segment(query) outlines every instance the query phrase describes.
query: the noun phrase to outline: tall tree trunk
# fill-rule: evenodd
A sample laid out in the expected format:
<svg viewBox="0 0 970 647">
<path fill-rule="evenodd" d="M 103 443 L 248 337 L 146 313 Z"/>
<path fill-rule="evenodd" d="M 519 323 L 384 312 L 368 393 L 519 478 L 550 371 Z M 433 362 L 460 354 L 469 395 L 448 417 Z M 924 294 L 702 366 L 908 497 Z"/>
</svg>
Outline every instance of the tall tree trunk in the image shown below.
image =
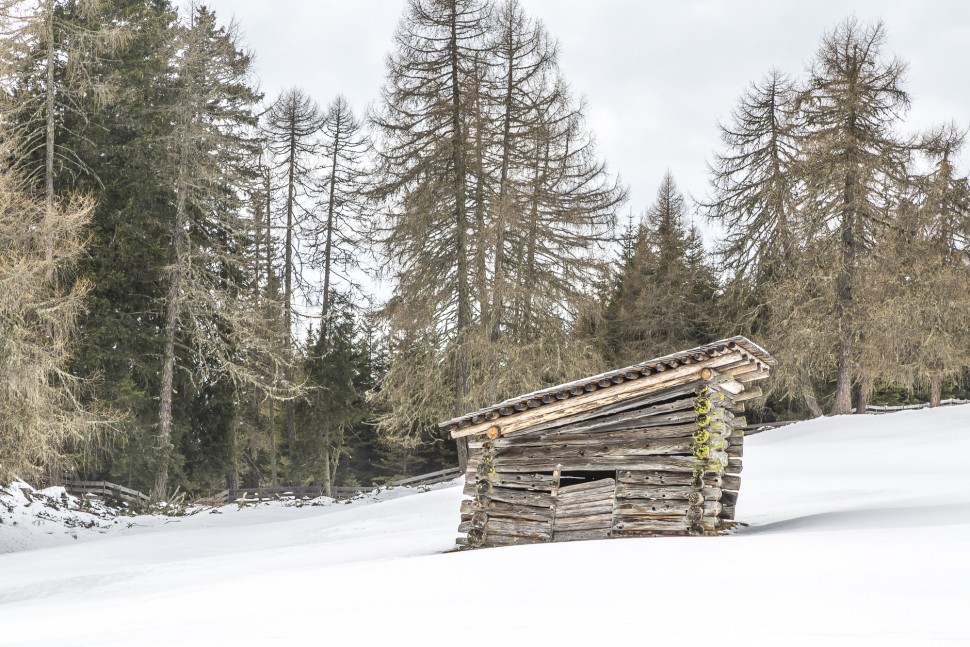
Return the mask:
<svg viewBox="0 0 970 647">
<path fill-rule="evenodd" d="M 54 71 L 55 62 L 54 25 L 54 5 L 53 0 L 46 0 L 46 36 L 47 42 L 46 59 L 46 79 L 47 85 L 45 97 L 45 176 L 45 199 L 48 205 L 53 204 L 54 186 L 55 122 L 54 110 L 55 106 Z"/>
<path fill-rule="evenodd" d="M 297 147 L 295 117 L 291 122 L 288 170 L 286 213 L 285 252 L 284 285 L 284 316 L 286 331 L 287 356 L 292 359 L 293 350 L 292 327 L 292 307 L 293 241 L 296 161 Z M 294 409 L 292 400 L 286 400 L 285 409 L 288 449 L 290 458 L 294 458 L 295 442 L 295 432 Z M 288 381 L 292 380 L 291 369 L 288 364 L 286 371 Z"/>
<path fill-rule="evenodd" d="M 470 410 L 469 395 L 469 366 L 467 333 L 471 320 L 468 279 L 466 193 L 465 152 L 461 104 L 457 23 L 457 6 L 453 0 L 451 4 L 450 25 L 451 29 L 449 47 L 451 63 L 452 103 L 452 141 L 454 173 L 457 269 L 458 292 L 457 317 L 457 341 L 456 392 L 457 416 Z M 466 438 L 460 438 L 457 443 L 459 464 L 463 470 L 467 464 L 468 449 Z"/>
<path fill-rule="evenodd" d="M 163 497 L 167 494 L 169 461 L 171 452 L 172 410 L 175 359 L 175 341 L 178 317 L 181 307 L 182 264 L 188 242 L 185 229 L 187 180 L 184 161 L 180 159 L 178 172 L 176 210 L 173 231 L 173 247 L 172 270 L 167 292 L 164 332 L 162 375 L 160 390 L 159 418 L 156 442 L 158 466 L 157 467 L 154 492 L 157 497 Z"/>
<path fill-rule="evenodd" d="M 333 481 L 331 471 L 331 463 L 329 443 L 329 432 L 325 432 L 323 439 L 323 444 L 321 454 L 321 458 L 323 462 L 323 476 L 322 478 L 325 496 L 333 497 Z"/>
<path fill-rule="evenodd" d="M 341 122 L 343 117 L 342 113 L 338 112 L 337 119 L 334 130 L 333 153 L 331 163 L 331 174 L 329 186 L 329 197 L 326 232 L 323 286 L 323 298 L 321 314 L 321 335 L 324 335 L 329 327 L 330 304 L 330 286 L 332 246 L 334 223 L 334 206 L 338 151 L 340 143 Z"/>
<path fill-rule="evenodd" d="M 268 414 L 269 422 L 268 426 L 269 440 L 269 455 L 271 474 L 271 486 L 275 487 L 278 485 L 277 452 L 276 425 L 275 418 L 275 400 L 271 397 L 268 403 L 269 409 Z"/>
<path fill-rule="evenodd" d="M 818 403 L 811 380 L 808 374 L 804 369 L 800 369 L 798 373 L 799 387 L 811 418 L 818 418 L 824 415 Z"/>
<path fill-rule="evenodd" d="M 836 314 L 840 336 L 837 353 L 837 367 L 836 382 L 832 414 L 837 415 L 847 414 L 851 412 L 852 360 L 854 323 L 853 318 L 853 296 L 855 276 L 856 245 L 862 241 L 856 240 L 856 235 L 855 190 L 855 174 L 850 172 L 846 174 L 843 197 L 843 213 L 841 225 L 841 261 L 836 286 L 837 293 Z M 854 125 L 850 119 L 850 131 L 854 130 Z"/>
<path fill-rule="evenodd" d="M 265 223 L 265 250 L 266 288 L 268 297 L 273 298 L 276 294 L 270 294 L 270 286 L 272 282 L 273 274 L 272 212 L 272 194 L 271 179 L 268 169 L 264 181 L 264 187 L 265 197 L 264 201 Z M 271 473 L 271 486 L 276 487 L 278 483 L 276 425 L 275 412 L 275 400 L 272 393 L 268 399 L 269 408 L 267 430 L 269 438 L 269 457 Z"/>
<path fill-rule="evenodd" d="M 869 400 L 872 389 L 872 379 L 869 373 L 865 371 L 861 371 L 858 377 L 856 414 L 864 414 L 868 412 Z"/>
<path fill-rule="evenodd" d="M 505 219 L 509 210 L 508 199 L 508 179 L 510 160 L 512 103 L 514 84 L 514 50 L 512 21 L 510 21 L 506 33 L 506 44 L 509 54 L 508 65 L 505 76 L 505 91 L 503 99 L 503 122 L 499 190 L 494 257 L 492 306 L 490 340 L 494 343 L 499 341 L 503 302 L 505 250 Z"/>
<path fill-rule="evenodd" d="M 930 389 L 930 407 L 932 408 L 939 407 L 941 403 L 942 387 L 942 363 L 937 363 L 934 367 L 931 374 Z"/>
</svg>

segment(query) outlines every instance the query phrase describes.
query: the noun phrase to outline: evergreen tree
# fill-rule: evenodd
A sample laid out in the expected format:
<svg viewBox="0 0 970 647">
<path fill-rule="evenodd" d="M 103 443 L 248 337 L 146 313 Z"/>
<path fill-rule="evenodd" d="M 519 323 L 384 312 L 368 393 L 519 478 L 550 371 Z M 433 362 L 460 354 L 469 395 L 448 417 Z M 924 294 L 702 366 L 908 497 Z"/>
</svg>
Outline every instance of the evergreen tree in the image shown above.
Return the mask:
<svg viewBox="0 0 970 647">
<path fill-rule="evenodd" d="M 666 354 L 673 348 L 688 348 L 709 342 L 714 335 L 716 324 L 716 282 L 712 269 L 705 263 L 705 255 L 699 231 L 687 221 L 686 203 L 669 171 L 661 183 L 656 199 L 639 228 L 631 255 L 625 262 L 604 314 L 604 333 L 609 360 L 614 365 L 623 365 Z"/>
<path fill-rule="evenodd" d="M 357 379 L 365 359 L 362 355 L 353 308 L 348 299 L 339 297 L 332 302 L 332 315 L 327 325 L 322 325 L 315 334 L 311 331 L 304 371 L 311 390 L 301 408 L 301 424 L 298 442 L 302 450 L 298 469 L 301 474 L 324 486 L 327 496 L 331 495 L 342 459 L 347 455 L 348 433 L 366 418 L 367 408 L 357 388 Z"/>
<path fill-rule="evenodd" d="M 191 17 L 191 22 L 176 33 L 181 36 L 171 149 L 175 207 L 172 222 L 171 264 L 168 268 L 158 440 L 160 458 L 154 490 L 161 495 L 167 494 L 168 464 L 166 456 L 171 449 L 172 413 L 177 335 L 188 348 L 187 367 L 208 382 L 225 376 L 235 383 L 260 386 L 265 391 L 288 358 L 276 353 L 272 330 L 254 309 L 254 290 L 250 246 L 259 235 L 259 223 L 242 209 L 242 190 L 250 180 L 251 163 L 255 152 L 251 136 L 257 122 L 252 110 L 259 98 L 250 82 L 251 57 L 240 49 L 235 31 L 218 26 L 214 14 L 200 6 Z"/>
<path fill-rule="evenodd" d="M 91 389 L 103 403 L 128 414 L 122 423 L 126 442 L 116 443 L 102 453 L 100 467 L 107 478 L 147 492 L 152 487 L 156 461 L 155 441 L 158 418 L 159 367 L 164 289 L 162 271 L 168 262 L 172 188 L 158 168 L 171 129 L 172 71 L 175 14 L 166 1 L 118 0 L 101 6 L 100 22 L 126 24 L 130 35 L 111 57 L 101 58 L 91 72 L 95 76 L 115 79 L 118 90 L 110 110 L 102 110 L 96 97 L 81 103 L 79 111 L 66 114 L 62 145 L 75 152 L 91 173 L 59 176 L 58 191 L 83 192 L 95 197 L 87 251 L 78 267 L 91 288 L 79 317 L 79 332 L 70 371 L 88 379 L 97 378 Z M 176 402 L 174 414 L 178 420 L 187 420 L 181 400 Z"/>
</svg>

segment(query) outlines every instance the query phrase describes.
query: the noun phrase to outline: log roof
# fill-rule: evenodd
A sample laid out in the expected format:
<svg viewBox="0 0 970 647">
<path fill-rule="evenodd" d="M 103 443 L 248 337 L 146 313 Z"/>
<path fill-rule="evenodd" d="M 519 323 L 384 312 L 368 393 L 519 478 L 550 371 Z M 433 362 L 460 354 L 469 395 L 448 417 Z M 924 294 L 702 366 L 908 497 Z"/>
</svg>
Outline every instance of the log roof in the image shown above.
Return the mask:
<svg viewBox="0 0 970 647">
<path fill-rule="evenodd" d="M 721 354 L 743 350 L 770 368 L 778 363 L 766 350 L 743 336 L 736 336 L 654 359 L 517 396 L 472 412 L 439 423 L 439 427 L 455 430 L 553 403 L 570 397 L 620 384 L 629 379 L 633 379 L 701 361 Z"/>
</svg>

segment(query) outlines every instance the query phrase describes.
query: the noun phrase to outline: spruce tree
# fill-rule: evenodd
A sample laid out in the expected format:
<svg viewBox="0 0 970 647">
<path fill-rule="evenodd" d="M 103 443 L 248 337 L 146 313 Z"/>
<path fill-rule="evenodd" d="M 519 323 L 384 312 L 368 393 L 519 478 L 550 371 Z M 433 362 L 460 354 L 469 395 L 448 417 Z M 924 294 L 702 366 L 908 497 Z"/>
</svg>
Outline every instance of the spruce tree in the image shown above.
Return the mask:
<svg viewBox="0 0 970 647">
<path fill-rule="evenodd" d="M 253 110 L 259 98 L 251 83 L 251 57 L 241 49 L 235 31 L 217 25 L 215 15 L 201 6 L 179 30 L 178 84 L 173 105 L 173 129 L 170 142 L 171 172 L 175 201 L 172 222 L 171 263 L 168 269 L 158 433 L 159 462 L 154 490 L 160 495 L 168 494 L 168 455 L 171 449 L 174 372 L 177 360 L 177 338 L 187 347 L 186 368 L 198 374 L 203 382 L 226 378 L 238 385 L 260 386 L 265 392 L 289 358 L 276 353 L 272 328 L 254 309 L 255 289 L 250 245 L 260 234 L 259 222 L 242 207 L 242 191 L 249 181 L 255 147 L 251 137 L 257 124 Z"/>
<path fill-rule="evenodd" d="M 656 201 L 648 211 L 638 231 L 631 255 L 624 265 L 604 314 L 606 345 L 611 363 L 615 365 L 628 364 L 669 353 L 673 349 L 687 348 L 710 342 L 716 327 L 716 282 L 713 271 L 705 261 L 705 254 L 699 231 L 688 220 L 686 201 L 677 188 L 672 176 L 668 171 L 658 190 Z"/>
</svg>

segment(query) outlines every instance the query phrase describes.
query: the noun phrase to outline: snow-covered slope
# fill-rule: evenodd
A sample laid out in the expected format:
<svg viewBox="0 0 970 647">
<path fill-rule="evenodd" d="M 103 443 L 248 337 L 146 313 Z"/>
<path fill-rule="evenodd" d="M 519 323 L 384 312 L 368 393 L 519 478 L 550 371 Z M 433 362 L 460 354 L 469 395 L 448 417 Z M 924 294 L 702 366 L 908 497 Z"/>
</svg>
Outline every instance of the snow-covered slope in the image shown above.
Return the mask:
<svg viewBox="0 0 970 647">
<path fill-rule="evenodd" d="M 451 552 L 461 496 L 459 486 L 387 500 L 294 509 L 276 505 L 240 510 L 230 507 L 175 520 L 144 520 L 131 528 L 111 529 L 92 541 L 0 555 L 0 645 L 290 645 L 344 643 L 363 645 L 557 644 L 772 645 L 970 645 L 970 406 L 876 416 L 839 417 L 803 423 L 749 438 L 737 517 L 751 525 L 729 537 L 634 539 Z M 0 524 L 0 539 L 10 529 Z"/>
</svg>

